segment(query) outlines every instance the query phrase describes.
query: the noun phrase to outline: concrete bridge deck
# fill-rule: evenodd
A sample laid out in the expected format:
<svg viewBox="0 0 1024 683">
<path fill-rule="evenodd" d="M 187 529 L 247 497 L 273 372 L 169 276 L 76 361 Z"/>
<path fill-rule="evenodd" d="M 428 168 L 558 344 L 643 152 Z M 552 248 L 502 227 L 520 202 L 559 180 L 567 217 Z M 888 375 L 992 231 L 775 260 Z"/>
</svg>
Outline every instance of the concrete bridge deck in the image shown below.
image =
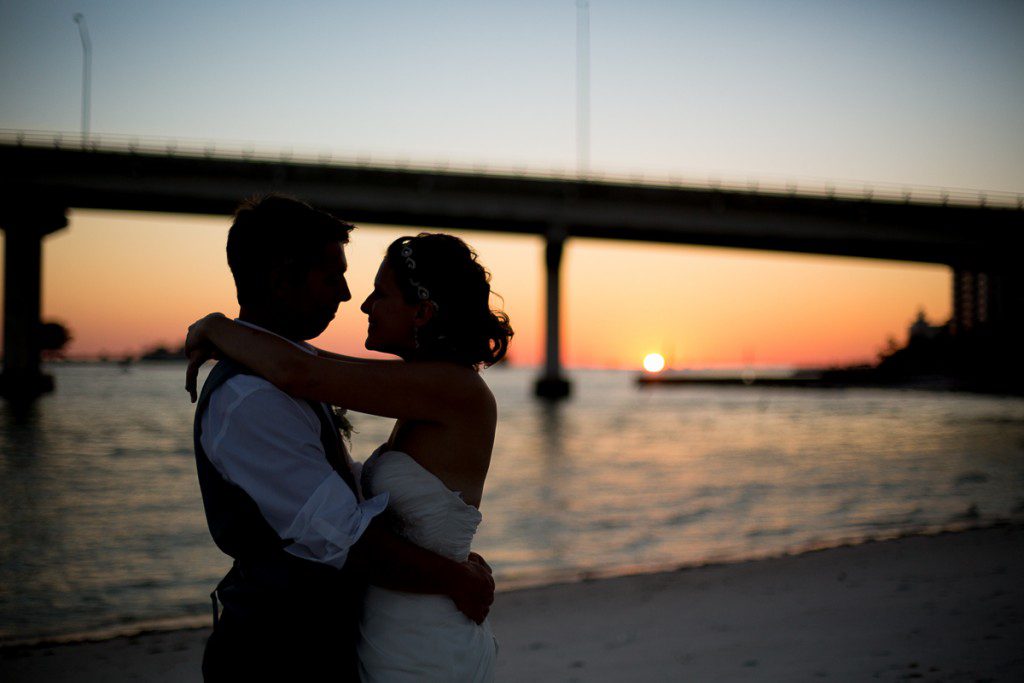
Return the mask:
<svg viewBox="0 0 1024 683">
<path fill-rule="evenodd" d="M 777 188 L 650 184 L 619 179 L 546 178 L 418 167 L 394 168 L 242 154 L 218 156 L 212 152 L 131 148 L 127 145 L 91 148 L 18 144 L 0 138 L 0 186 L 8 198 L 67 207 L 229 215 L 240 198 L 259 192 L 286 192 L 352 221 L 448 229 L 486 230 L 545 235 L 554 225 L 567 236 L 696 244 L 954 264 L 973 259 L 985 260 L 1021 243 L 1024 227 L 1024 197 L 1002 193 L 971 195 L 907 189 L 903 198 L 892 192 L 837 193 L 834 189 L 811 193 Z"/>
<path fill-rule="evenodd" d="M 0 136 L 0 226 L 8 233 L 5 260 L 5 376 L 37 373 L 38 284 L 42 236 L 64 226 L 66 208 L 230 215 L 240 199 L 263 191 L 288 193 L 350 221 L 444 229 L 465 229 L 541 235 L 547 241 L 548 309 L 547 390 L 556 394 L 566 390 L 559 363 L 559 271 L 564 240 L 571 237 L 651 241 L 940 263 L 965 272 L 1005 273 L 1015 270 L 1024 240 L 1024 197 L 1002 193 L 956 194 L 939 190 L 891 192 L 799 191 L 794 187 L 747 187 L 632 182 L 627 179 L 545 177 L 456 169 L 378 166 L 329 159 L 248 153 L 222 154 L 211 148 L 146 147 L 128 143 L 99 144 L 95 139 L 54 144 L 38 137 Z"/>
</svg>

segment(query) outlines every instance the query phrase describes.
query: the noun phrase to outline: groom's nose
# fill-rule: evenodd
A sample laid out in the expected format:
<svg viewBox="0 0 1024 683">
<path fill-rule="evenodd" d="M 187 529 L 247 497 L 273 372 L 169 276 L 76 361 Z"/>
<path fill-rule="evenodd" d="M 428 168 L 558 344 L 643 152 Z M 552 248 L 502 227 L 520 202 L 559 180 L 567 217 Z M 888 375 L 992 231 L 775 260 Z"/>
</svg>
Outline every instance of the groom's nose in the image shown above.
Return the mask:
<svg viewBox="0 0 1024 683">
<path fill-rule="evenodd" d="M 346 280 L 342 278 L 339 289 L 338 294 L 339 303 L 344 302 L 350 301 L 352 297 L 351 292 L 348 285 Z"/>
</svg>

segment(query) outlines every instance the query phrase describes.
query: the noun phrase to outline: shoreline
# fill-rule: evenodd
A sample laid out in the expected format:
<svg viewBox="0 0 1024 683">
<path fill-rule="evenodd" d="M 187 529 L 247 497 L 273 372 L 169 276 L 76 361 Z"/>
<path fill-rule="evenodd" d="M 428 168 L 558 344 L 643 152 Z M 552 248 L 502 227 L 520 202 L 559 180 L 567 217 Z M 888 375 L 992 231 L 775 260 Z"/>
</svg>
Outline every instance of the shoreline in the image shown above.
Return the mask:
<svg viewBox="0 0 1024 683">
<path fill-rule="evenodd" d="M 669 571 L 580 580 L 499 592 L 490 620 L 500 643 L 498 680 L 654 680 L 677 679 L 706 681 L 847 680 L 1021 680 L 1024 676 L 1024 657 L 1017 646 L 1024 638 L 1024 525 L 1008 523 L 846 545 L 764 559 L 677 568 Z M 0 678 L 7 680 L 197 680 L 207 626 L 167 631 L 153 631 L 107 640 L 0 647 Z"/>
<path fill-rule="evenodd" d="M 501 580 L 495 595 L 500 595 L 522 591 L 562 587 L 591 582 L 713 568 L 731 567 L 805 555 L 837 549 L 922 537 L 932 537 L 998 528 L 1018 526 L 1024 530 L 1024 521 L 1000 519 L 981 524 L 966 520 L 958 524 L 947 524 L 940 527 L 878 534 L 860 538 L 855 537 L 797 545 L 779 552 L 748 556 L 717 556 L 690 563 L 662 563 L 645 565 L 639 564 L 587 569 L 569 569 L 561 571 L 545 572 Z M 132 625 L 107 625 L 88 630 L 0 640 L 0 658 L 5 650 L 42 648 L 81 644 L 96 644 L 124 638 L 136 638 L 177 632 L 202 630 L 209 627 L 211 619 L 209 614 L 172 617 L 141 620 Z"/>
</svg>

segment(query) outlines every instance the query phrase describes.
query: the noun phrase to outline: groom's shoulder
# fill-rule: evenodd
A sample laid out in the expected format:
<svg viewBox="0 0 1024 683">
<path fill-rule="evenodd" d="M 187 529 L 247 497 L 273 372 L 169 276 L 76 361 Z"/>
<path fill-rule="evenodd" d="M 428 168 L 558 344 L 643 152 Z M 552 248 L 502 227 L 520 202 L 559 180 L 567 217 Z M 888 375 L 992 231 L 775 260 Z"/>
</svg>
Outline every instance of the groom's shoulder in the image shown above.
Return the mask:
<svg viewBox="0 0 1024 683">
<path fill-rule="evenodd" d="M 251 394 L 259 392 L 276 393 L 283 393 L 267 380 L 257 375 L 240 373 L 230 377 L 214 390 L 214 397 L 219 390 L 228 389 L 228 392 L 237 396 Z"/>
<path fill-rule="evenodd" d="M 311 419 L 307 413 L 311 412 L 307 405 L 282 391 L 262 377 L 251 374 L 234 374 L 213 389 L 209 397 L 206 416 L 216 419 L 227 419 L 241 417 L 279 421 L 286 418 L 289 413 L 302 417 L 303 422 L 316 422 L 315 414 Z"/>
<path fill-rule="evenodd" d="M 214 388 L 210 395 L 210 401 L 222 402 L 226 400 L 235 403 L 249 398 L 269 400 L 273 401 L 292 400 L 290 396 L 282 391 L 265 379 L 257 375 L 245 373 L 238 373 L 233 375 Z"/>
</svg>

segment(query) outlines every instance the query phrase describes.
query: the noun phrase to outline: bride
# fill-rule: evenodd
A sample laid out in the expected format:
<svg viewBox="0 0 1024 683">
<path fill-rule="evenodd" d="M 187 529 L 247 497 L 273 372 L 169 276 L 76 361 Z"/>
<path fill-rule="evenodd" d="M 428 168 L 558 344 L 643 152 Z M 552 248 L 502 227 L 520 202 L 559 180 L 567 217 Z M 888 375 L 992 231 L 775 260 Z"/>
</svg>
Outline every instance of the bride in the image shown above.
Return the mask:
<svg viewBox="0 0 1024 683">
<path fill-rule="evenodd" d="M 373 290 L 360 308 L 368 316 L 367 349 L 397 355 L 401 361 L 375 361 L 324 353 L 315 357 L 272 335 L 236 323 L 213 313 L 190 327 L 186 349 L 216 348 L 218 354 L 238 361 L 292 396 L 335 404 L 361 412 L 397 418 L 390 436 L 364 463 L 360 480 L 365 497 L 389 492 L 388 514 L 396 532 L 415 544 L 457 561 L 465 561 L 481 517 L 479 507 L 494 440 L 497 415 L 495 399 L 477 371 L 503 358 L 513 333 L 505 313 L 490 310 L 490 276 L 464 241 L 450 235 L 422 233 L 415 237 L 401 237 L 390 245 L 375 278 Z M 424 680 L 481 681 L 493 679 L 496 645 L 487 621 L 478 625 L 461 613 L 446 596 L 405 593 L 371 585 L 367 591 L 358 649 L 361 678 L 366 681 Z M 190 361 L 188 382 L 193 386 L 202 357 Z"/>
</svg>

